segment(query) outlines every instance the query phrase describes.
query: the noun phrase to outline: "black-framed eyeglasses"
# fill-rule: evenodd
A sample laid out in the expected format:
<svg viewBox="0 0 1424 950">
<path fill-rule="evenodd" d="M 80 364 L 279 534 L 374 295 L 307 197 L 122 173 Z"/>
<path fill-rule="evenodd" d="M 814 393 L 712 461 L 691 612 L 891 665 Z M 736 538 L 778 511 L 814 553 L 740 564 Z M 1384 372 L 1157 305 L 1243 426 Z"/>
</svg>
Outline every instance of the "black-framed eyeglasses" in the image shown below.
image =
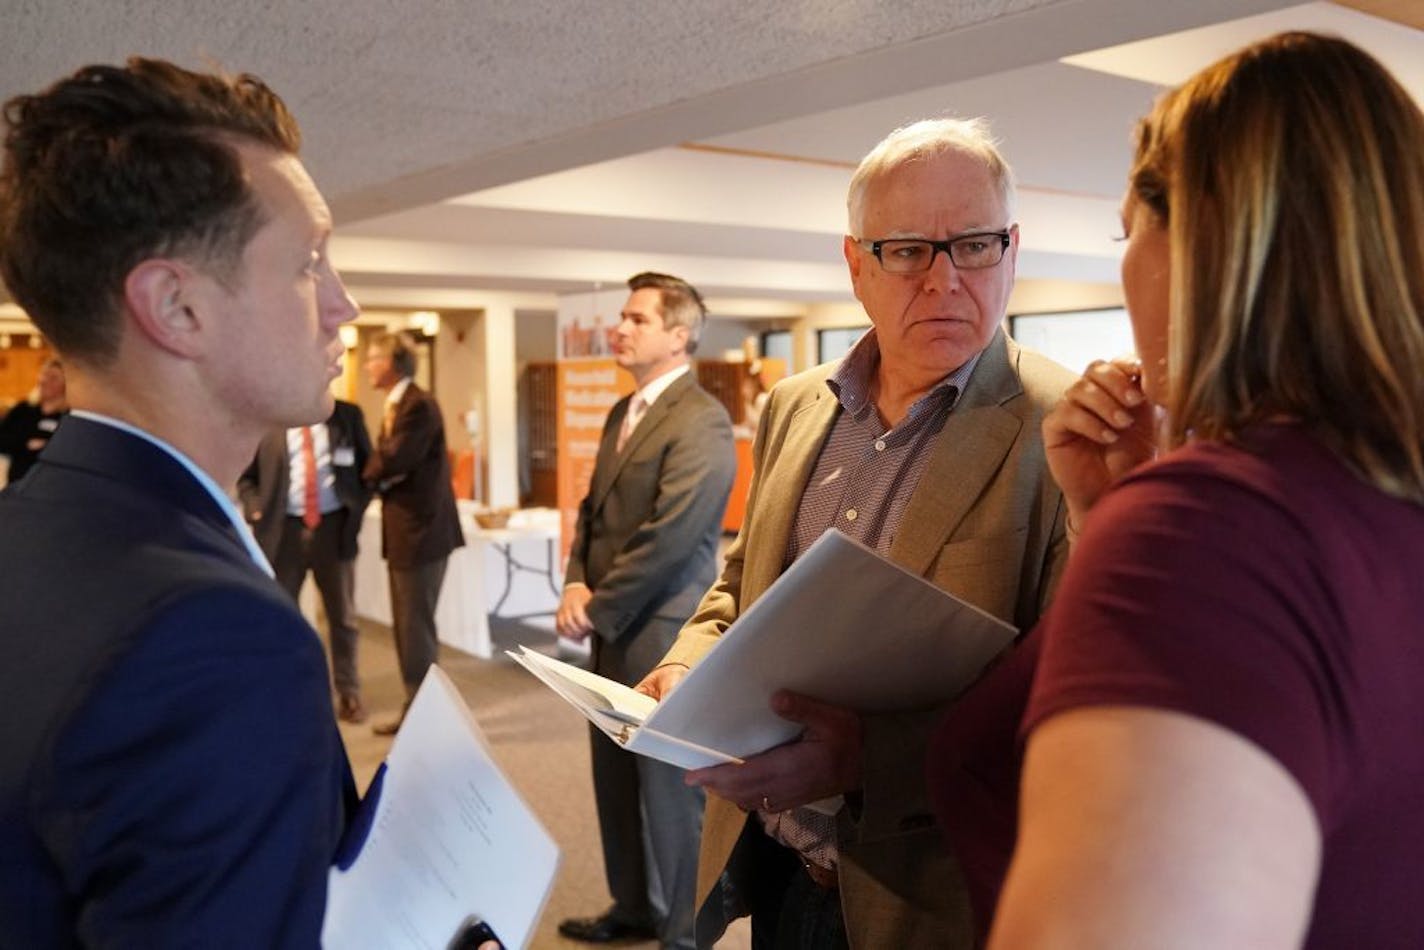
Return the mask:
<svg viewBox="0 0 1424 950">
<path fill-rule="evenodd" d="M 983 269 L 1000 264 L 1011 241 L 1011 228 L 1000 231 L 973 232 L 945 240 L 907 239 L 857 240 L 858 245 L 874 254 L 885 272 L 900 274 L 920 273 L 929 270 L 936 254 L 942 252 L 948 254 L 955 267 L 962 270 Z"/>
</svg>

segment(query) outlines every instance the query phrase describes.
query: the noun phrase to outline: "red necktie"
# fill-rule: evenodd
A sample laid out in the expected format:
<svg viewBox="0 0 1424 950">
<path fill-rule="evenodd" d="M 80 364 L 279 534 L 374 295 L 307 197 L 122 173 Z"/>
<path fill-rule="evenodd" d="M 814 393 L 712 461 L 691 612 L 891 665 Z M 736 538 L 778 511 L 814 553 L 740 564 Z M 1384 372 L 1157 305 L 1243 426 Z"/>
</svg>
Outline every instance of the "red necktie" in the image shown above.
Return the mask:
<svg viewBox="0 0 1424 950">
<path fill-rule="evenodd" d="M 302 454 L 305 472 L 304 495 L 304 505 L 302 519 L 304 526 L 311 530 L 316 530 L 321 520 L 319 502 L 316 459 L 311 427 L 305 425 L 302 429 Z"/>
</svg>

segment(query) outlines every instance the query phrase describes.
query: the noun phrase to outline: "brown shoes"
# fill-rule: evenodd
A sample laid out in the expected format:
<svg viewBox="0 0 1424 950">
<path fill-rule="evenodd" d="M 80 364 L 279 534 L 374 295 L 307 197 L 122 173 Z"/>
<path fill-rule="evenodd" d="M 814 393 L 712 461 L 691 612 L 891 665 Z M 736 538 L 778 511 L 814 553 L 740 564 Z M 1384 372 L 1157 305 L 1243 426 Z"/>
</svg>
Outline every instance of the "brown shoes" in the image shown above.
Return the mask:
<svg viewBox="0 0 1424 950">
<path fill-rule="evenodd" d="M 368 713 L 359 695 L 354 693 L 347 693 L 339 695 L 337 711 L 337 718 L 342 721 L 357 724 L 364 723 L 368 718 Z"/>
</svg>

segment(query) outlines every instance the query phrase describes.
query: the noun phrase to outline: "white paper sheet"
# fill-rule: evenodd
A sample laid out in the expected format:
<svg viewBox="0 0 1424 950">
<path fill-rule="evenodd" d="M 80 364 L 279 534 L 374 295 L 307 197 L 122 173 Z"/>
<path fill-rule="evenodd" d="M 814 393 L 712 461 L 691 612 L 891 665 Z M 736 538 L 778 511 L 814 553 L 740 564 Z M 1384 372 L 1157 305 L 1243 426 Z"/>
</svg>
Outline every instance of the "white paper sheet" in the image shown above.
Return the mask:
<svg viewBox="0 0 1424 950">
<path fill-rule="evenodd" d="M 668 735 L 649 731 L 642 723 L 657 705 L 651 698 L 619 683 L 521 646 L 520 652 L 506 651 L 509 656 L 552 689 L 613 740 L 631 751 L 687 769 L 722 763 L 740 763 L 742 759 Z"/>
<path fill-rule="evenodd" d="M 507 948 L 527 946 L 549 894 L 560 859 L 556 844 L 494 762 L 482 733 L 447 674 L 432 665 L 392 746 L 372 829 L 355 863 L 346 871 L 332 870 L 322 944 L 330 950 L 444 950 L 465 918 L 473 914 L 488 922 Z"/>
<path fill-rule="evenodd" d="M 521 645 L 518 653 L 506 651 L 508 655 L 607 731 L 617 731 L 614 726 L 619 724 L 640 725 L 656 706 L 656 701 L 645 694 L 576 666 L 546 656 Z"/>
<path fill-rule="evenodd" d="M 777 690 L 787 689 L 865 713 L 932 707 L 952 700 L 978 677 L 988 663 L 1014 640 L 1015 628 L 953 596 L 836 531 L 828 531 L 734 623 L 669 696 L 646 714 L 623 694 L 641 697 L 625 686 L 537 654 L 511 655 L 628 750 L 687 768 L 739 760 L 795 738 L 800 727 L 771 713 L 770 699 Z M 568 687 L 568 681 L 596 696 Z"/>
</svg>

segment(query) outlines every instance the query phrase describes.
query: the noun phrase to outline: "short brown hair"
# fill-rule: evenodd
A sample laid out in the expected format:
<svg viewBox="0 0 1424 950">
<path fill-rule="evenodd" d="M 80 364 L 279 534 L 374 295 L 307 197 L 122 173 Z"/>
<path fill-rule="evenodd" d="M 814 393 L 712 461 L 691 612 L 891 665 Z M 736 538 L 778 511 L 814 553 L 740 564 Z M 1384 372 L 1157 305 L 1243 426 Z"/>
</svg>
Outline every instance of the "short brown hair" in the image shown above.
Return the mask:
<svg viewBox="0 0 1424 950">
<path fill-rule="evenodd" d="M 645 289 L 655 289 L 659 291 L 662 317 L 665 328 L 686 327 L 689 332 L 685 351 L 690 355 L 696 351 L 706 316 L 705 304 L 696 288 L 686 281 L 673 276 L 652 272 L 642 272 L 630 278 L 627 282 L 630 291 Z"/>
<path fill-rule="evenodd" d="M 155 255 L 187 256 L 206 265 L 219 280 L 231 280 L 240 264 L 243 249 L 263 223 L 263 212 L 246 178 L 234 142 L 248 141 L 295 155 L 300 145 L 299 127 L 278 96 L 256 77 L 194 73 L 162 60 L 132 58 L 125 66 L 89 65 L 41 93 L 16 97 L 5 104 L 5 156 L 0 178 L 0 272 L 15 299 L 63 354 L 103 364 L 116 353 L 121 331 L 120 311 L 123 282 L 134 266 Z"/>
<path fill-rule="evenodd" d="M 1134 196 L 1164 218 L 1170 237 L 1169 441 L 1176 446 L 1194 437 L 1232 440 L 1248 426 L 1282 415 L 1300 420 L 1363 478 L 1389 494 L 1424 503 L 1424 161 L 1424 115 L 1406 90 L 1371 56 L 1340 39 L 1295 31 L 1261 41 L 1211 66 L 1163 97 L 1141 125 L 1130 185 Z"/>
</svg>

